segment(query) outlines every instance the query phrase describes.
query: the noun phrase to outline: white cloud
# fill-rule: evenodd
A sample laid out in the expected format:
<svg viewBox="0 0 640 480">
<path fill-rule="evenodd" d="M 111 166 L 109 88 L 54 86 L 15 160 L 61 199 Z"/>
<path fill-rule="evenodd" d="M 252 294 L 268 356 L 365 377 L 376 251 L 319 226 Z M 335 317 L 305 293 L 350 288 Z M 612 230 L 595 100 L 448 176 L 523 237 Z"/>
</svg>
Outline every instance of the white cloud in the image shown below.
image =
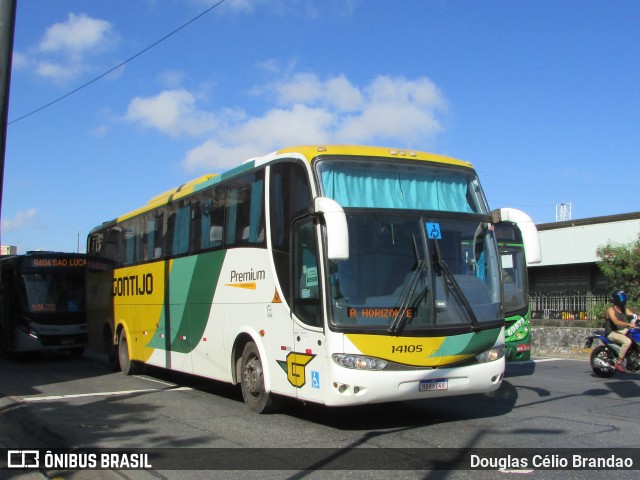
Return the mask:
<svg viewBox="0 0 640 480">
<path fill-rule="evenodd" d="M 196 97 L 191 93 L 183 89 L 165 90 L 154 97 L 136 97 L 130 102 L 126 116 L 127 120 L 138 123 L 146 127 L 154 128 L 174 137 L 185 135 L 190 136 L 198 136 L 215 128 L 217 123 L 213 114 L 200 110 L 196 107 Z"/>
<path fill-rule="evenodd" d="M 113 28 L 108 21 L 92 18 L 85 14 L 78 14 L 70 13 L 66 22 L 54 24 L 47 29 L 39 45 L 39 50 L 43 52 L 62 52 L 68 54 L 79 54 L 99 48 L 105 47 L 111 36 Z"/>
<path fill-rule="evenodd" d="M 254 10 L 254 6 L 251 0 L 229 0 L 226 5 L 233 11 L 236 12 L 250 13 Z"/>
<path fill-rule="evenodd" d="M 27 52 L 15 52 L 14 55 L 18 68 L 32 68 L 37 75 L 58 83 L 64 83 L 74 79 L 93 68 L 89 59 L 112 49 L 117 44 L 117 36 L 111 23 L 105 20 L 93 18 L 83 13 L 78 14 L 70 13 L 66 21 L 53 24 L 46 29 L 39 43 Z"/>
<path fill-rule="evenodd" d="M 338 76 L 323 82 L 314 74 L 297 74 L 290 81 L 276 83 L 274 87 L 280 103 L 285 104 L 307 103 L 312 104 L 323 104 L 339 111 L 347 111 L 356 109 L 360 107 L 362 103 L 362 95 L 358 88 L 354 86 L 343 76 Z"/>
<path fill-rule="evenodd" d="M 322 109 L 315 109 L 300 105 L 296 105 L 291 110 L 275 109 L 268 112 L 262 117 L 251 118 L 242 123 L 226 127 L 214 138 L 208 140 L 188 153 L 184 161 L 185 168 L 190 171 L 201 170 L 214 170 L 219 172 L 232 167 L 249 158 L 265 154 L 280 147 L 296 144 L 319 143 L 326 143 L 329 139 L 327 132 L 336 116 Z"/>
<path fill-rule="evenodd" d="M 87 69 L 80 63 L 73 62 L 69 63 L 54 63 L 46 61 L 38 62 L 36 63 L 35 72 L 40 76 L 60 82 L 66 81 L 74 78 Z"/>
<path fill-rule="evenodd" d="M 222 108 L 213 113 L 198 108 L 196 96 L 184 89 L 167 90 L 154 97 L 131 100 L 126 118 L 147 127 L 156 129 L 173 136 L 207 134 L 209 138 L 186 154 L 182 165 L 189 171 L 219 171 L 229 168 L 250 157 L 264 154 L 282 147 L 300 144 L 349 143 L 386 145 L 407 148 L 424 148 L 442 128 L 441 117 L 447 109 L 446 99 L 434 83 L 426 77 L 411 79 L 378 76 L 365 86 L 354 85 L 344 74 L 323 79 L 314 74 L 294 74 L 284 81 L 272 82 L 252 89 L 252 93 L 273 101 L 275 106 L 258 116 L 249 116 L 241 110 Z"/>
<path fill-rule="evenodd" d="M 343 120 L 342 127 L 335 137 L 338 142 L 362 142 L 372 138 L 389 141 L 399 141 L 409 146 L 423 143 L 443 129 L 437 115 L 446 108 L 446 101 L 433 82 L 426 78 L 410 81 L 401 78 L 377 77 L 364 91 L 365 100 L 362 110 Z"/>
<path fill-rule="evenodd" d="M 223 171 L 238 165 L 240 161 L 266 153 L 259 150 L 253 145 L 246 143 L 237 145 L 227 144 L 223 144 L 219 139 L 210 139 L 197 147 L 189 151 L 184 161 L 186 168 L 191 171 L 198 170 L 212 171 L 214 173 L 222 173 Z"/>
<path fill-rule="evenodd" d="M 19 69 L 23 69 L 29 66 L 29 60 L 26 55 L 23 54 L 19 52 L 14 51 L 13 53 L 12 60 L 12 69 L 18 70 Z"/>
<path fill-rule="evenodd" d="M 30 224 L 35 218 L 37 214 L 37 210 L 35 208 L 31 208 L 26 211 L 18 211 L 13 219 L 2 220 L 2 231 L 6 233 L 17 230 L 26 225 Z"/>
</svg>

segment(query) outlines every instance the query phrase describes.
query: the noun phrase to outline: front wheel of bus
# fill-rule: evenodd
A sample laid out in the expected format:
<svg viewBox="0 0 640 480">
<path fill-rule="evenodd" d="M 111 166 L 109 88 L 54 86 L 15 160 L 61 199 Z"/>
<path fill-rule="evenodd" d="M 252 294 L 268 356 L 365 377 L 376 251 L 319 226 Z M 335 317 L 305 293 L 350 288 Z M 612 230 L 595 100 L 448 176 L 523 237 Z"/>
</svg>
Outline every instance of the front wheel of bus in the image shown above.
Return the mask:
<svg viewBox="0 0 640 480">
<path fill-rule="evenodd" d="M 118 349 L 118 358 L 121 371 L 126 375 L 132 375 L 136 374 L 138 370 L 138 366 L 136 362 L 130 359 L 128 351 L 128 342 L 125 330 L 122 329 L 119 336 Z"/>
<path fill-rule="evenodd" d="M 254 342 L 248 342 L 244 349 L 241 362 L 241 376 L 240 380 L 242 393 L 244 401 L 250 410 L 257 413 L 269 413 L 277 410 L 279 403 L 278 399 L 272 394 L 266 391 L 264 384 L 264 380 L 263 367 L 259 352 Z"/>
</svg>

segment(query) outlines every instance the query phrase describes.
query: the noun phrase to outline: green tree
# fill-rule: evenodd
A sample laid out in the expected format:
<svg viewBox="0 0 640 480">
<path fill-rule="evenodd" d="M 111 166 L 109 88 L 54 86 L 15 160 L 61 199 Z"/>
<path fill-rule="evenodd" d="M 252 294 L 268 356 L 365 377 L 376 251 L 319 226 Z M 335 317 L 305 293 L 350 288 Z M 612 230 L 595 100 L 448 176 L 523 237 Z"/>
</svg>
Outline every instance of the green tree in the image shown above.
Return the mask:
<svg viewBox="0 0 640 480">
<path fill-rule="evenodd" d="M 598 248 L 596 252 L 599 259 L 597 265 L 609 281 L 612 290 L 618 288 L 626 290 L 629 300 L 629 306 L 637 312 L 638 300 L 640 297 L 640 234 L 639 239 L 628 244 L 622 244 L 608 243 Z"/>
</svg>

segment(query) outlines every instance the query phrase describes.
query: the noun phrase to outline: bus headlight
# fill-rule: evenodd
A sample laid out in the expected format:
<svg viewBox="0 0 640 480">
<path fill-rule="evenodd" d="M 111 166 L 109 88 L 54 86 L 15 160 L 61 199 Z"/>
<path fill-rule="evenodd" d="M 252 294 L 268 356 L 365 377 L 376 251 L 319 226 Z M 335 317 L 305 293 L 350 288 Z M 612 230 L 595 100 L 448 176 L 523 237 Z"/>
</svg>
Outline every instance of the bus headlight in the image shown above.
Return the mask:
<svg viewBox="0 0 640 480">
<path fill-rule="evenodd" d="M 515 340 L 521 340 L 525 338 L 527 334 L 526 332 L 520 331 L 515 335 Z"/>
<path fill-rule="evenodd" d="M 22 322 L 17 325 L 19 329 L 23 331 L 26 334 L 36 339 L 40 338 L 39 337 L 39 332 L 35 329 L 30 326 L 28 322 Z"/>
<path fill-rule="evenodd" d="M 333 354 L 332 357 L 333 361 L 338 365 L 342 367 L 361 370 L 383 370 L 387 365 L 387 361 L 377 358 L 354 354 Z"/>
<path fill-rule="evenodd" d="M 498 360 L 503 357 L 505 353 L 505 348 L 503 343 L 502 345 L 496 346 L 476 356 L 477 363 L 486 363 Z"/>
</svg>

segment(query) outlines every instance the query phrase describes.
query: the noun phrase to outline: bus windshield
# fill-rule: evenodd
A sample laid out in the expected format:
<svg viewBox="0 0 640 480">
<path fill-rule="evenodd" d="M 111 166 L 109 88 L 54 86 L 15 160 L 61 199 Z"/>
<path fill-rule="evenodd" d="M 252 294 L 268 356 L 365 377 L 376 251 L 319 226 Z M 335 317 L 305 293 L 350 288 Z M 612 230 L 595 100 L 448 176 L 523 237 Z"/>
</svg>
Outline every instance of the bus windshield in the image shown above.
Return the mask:
<svg viewBox="0 0 640 480">
<path fill-rule="evenodd" d="M 330 271 L 332 323 L 338 327 L 387 329 L 391 333 L 440 327 L 467 325 L 471 328 L 500 321 L 502 313 L 500 302 L 501 291 L 495 239 L 487 223 L 474 214 L 472 219 L 459 219 L 436 216 L 401 215 L 384 213 L 351 212 L 347 210 L 350 244 L 349 260 L 331 262 Z"/>
<path fill-rule="evenodd" d="M 22 277 L 26 294 L 26 311 L 33 313 L 73 313 L 82 311 L 84 304 L 84 282 L 83 271 L 67 271 L 61 272 L 54 272 L 24 273 Z"/>
</svg>

